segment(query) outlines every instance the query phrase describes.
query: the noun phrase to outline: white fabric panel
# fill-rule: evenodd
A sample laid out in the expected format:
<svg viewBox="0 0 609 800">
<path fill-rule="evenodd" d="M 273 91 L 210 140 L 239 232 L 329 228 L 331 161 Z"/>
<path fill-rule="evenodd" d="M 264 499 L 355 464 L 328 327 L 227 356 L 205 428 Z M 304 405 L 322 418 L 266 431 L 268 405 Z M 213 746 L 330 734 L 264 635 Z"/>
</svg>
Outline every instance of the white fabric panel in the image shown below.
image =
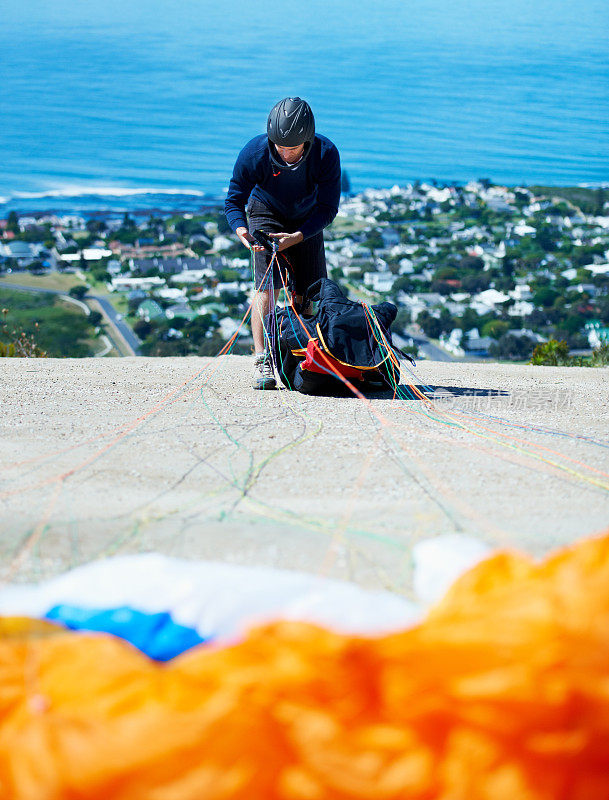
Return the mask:
<svg viewBox="0 0 609 800">
<path fill-rule="evenodd" d="M 22 615 L 41 618 L 55 605 L 64 604 L 94 609 L 101 609 L 125 606 L 147 613 L 170 612 L 176 623 L 196 629 L 201 637 L 226 640 L 235 637 L 252 625 L 279 619 L 302 620 L 347 633 L 360 634 L 378 634 L 410 626 L 421 618 L 421 609 L 405 599 L 388 592 L 370 592 L 352 584 L 295 572 L 262 567 L 249 567 L 213 562 L 188 562 L 152 553 L 111 558 L 85 565 L 41 584 L 10 586 L 0 591 L 0 615 Z"/>
<path fill-rule="evenodd" d="M 491 551 L 489 546 L 483 542 L 470 536 L 459 534 L 446 534 L 419 542 L 413 548 L 414 578 L 414 589 L 418 600 L 427 607 L 439 601 L 458 577 L 488 556 Z"/>
</svg>

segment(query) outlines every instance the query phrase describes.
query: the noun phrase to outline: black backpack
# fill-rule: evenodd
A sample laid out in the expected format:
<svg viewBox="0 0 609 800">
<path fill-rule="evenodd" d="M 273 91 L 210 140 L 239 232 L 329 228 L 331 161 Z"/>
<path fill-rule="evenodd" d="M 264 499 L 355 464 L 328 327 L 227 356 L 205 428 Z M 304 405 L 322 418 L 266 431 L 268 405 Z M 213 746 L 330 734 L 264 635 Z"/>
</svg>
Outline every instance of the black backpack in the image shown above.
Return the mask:
<svg viewBox="0 0 609 800">
<path fill-rule="evenodd" d="M 345 380 L 361 389 L 367 384 L 387 385 L 393 389 L 400 382 L 399 356 L 415 362 L 392 343 L 390 327 L 397 314 L 397 307 L 388 301 L 372 307 L 347 298 L 334 281 L 324 278 L 310 286 L 303 299 L 302 308 L 307 309 L 311 305 L 314 309 L 313 316 L 306 316 L 291 307 L 278 310 L 266 318 L 266 326 L 276 369 L 285 387 L 309 394 L 341 393 L 345 386 Z"/>
</svg>

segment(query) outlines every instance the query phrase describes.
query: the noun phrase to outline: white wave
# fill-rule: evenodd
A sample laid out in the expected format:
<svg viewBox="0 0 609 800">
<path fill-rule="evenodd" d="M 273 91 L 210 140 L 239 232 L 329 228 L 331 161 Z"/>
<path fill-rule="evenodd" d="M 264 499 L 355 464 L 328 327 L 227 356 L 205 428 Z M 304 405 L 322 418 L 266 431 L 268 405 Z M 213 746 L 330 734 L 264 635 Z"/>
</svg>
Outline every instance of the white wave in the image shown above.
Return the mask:
<svg viewBox="0 0 609 800">
<path fill-rule="evenodd" d="M 14 192 L 10 198 L 1 198 L 5 203 L 10 199 L 32 199 L 55 198 L 96 197 L 124 197 L 142 195 L 174 195 L 204 197 L 205 193 L 199 190 L 174 188 L 170 189 L 152 188 L 139 188 L 108 186 L 68 186 L 63 188 L 38 192 Z"/>
<path fill-rule="evenodd" d="M 609 182 L 593 182 L 591 183 L 578 183 L 577 186 L 581 188 L 597 189 L 600 188 L 609 188 Z"/>
<path fill-rule="evenodd" d="M 0 204 L 4 204 L 10 201 L 8 197 L 0 196 Z"/>
</svg>

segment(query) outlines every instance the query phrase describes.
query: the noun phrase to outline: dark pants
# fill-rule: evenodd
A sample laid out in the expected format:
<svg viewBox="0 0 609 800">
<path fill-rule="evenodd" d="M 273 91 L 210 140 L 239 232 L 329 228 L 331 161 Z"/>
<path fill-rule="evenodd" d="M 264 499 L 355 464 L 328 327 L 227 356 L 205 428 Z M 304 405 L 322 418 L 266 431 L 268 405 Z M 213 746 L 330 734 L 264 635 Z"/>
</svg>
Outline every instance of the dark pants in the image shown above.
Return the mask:
<svg viewBox="0 0 609 800">
<path fill-rule="evenodd" d="M 292 287 L 296 295 L 302 295 L 309 286 L 318 280 L 327 277 L 323 235 L 321 232 L 279 253 L 274 262 L 272 270 L 268 268 L 273 255 L 266 252 L 255 252 L 254 258 L 255 266 L 255 288 L 263 291 L 281 289 L 283 284 L 279 271 L 281 267 L 286 283 L 290 275 L 292 279 Z M 258 228 L 268 233 L 286 232 L 291 233 L 300 229 L 297 221 L 287 220 L 255 198 L 250 198 L 247 209 L 250 232 Z"/>
</svg>

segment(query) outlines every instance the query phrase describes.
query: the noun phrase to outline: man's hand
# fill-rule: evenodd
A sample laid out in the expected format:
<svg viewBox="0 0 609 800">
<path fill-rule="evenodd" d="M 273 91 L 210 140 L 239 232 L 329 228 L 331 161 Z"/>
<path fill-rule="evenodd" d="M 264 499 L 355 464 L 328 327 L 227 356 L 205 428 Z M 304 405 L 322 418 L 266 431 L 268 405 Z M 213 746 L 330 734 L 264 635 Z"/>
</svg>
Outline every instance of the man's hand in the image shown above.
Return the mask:
<svg viewBox="0 0 609 800">
<path fill-rule="evenodd" d="M 277 246 L 277 250 L 279 252 L 303 241 L 303 234 L 299 231 L 292 233 L 287 233 L 283 232 L 275 233 L 268 233 L 269 236 L 276 240 Z"/>
<path fill-rule="evenodd" d="M 242 226 L 237 228 L 235 232 L 242 243 L 249 249 L 255 251 L 262 251 L 265 249 L 256 242 L 249 232 L 245 227 Z"/>
</svg>

